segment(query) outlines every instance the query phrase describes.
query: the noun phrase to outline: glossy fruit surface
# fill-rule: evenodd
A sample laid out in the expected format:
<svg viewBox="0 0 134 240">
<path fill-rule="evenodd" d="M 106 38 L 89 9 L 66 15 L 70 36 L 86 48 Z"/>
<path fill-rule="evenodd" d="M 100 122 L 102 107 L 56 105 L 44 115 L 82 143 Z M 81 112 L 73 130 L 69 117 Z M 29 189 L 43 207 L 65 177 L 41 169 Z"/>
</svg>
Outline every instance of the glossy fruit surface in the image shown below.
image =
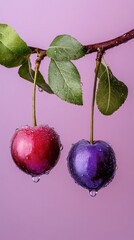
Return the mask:
<svg viewBox="0 0 134 240">
<path fill-rule="evenodd" d="M 77 183 L 83 187 L 89 189 L 89 192 L 93 190 L 97 191 L 101 188 L 106 186 L 109 182 L 111 182 L 114 176 L 116 168 L 116 160 L 114 152 L 110 145 L 103 141 L 96 141 L 92 144 L 89 142 L 85 140 L 81 140 L 72 146 L 67 159 L 69 171 L 71 175 L 74 179 L 76 183 Z"/>
<path fill-rule="evenodd" d="M 36 126 L 34 127 L 26 126 L 16 130 L 11 143 L 11 154 L 14 161 L 19 168 L 26 173 L 31 175 L 34 176 L 38 176 L 42 174 L 44 174 L 49 171 L 55 166 L 58 161 L 60 154 L 60 147 L 61 145 L 60 140 L 58 135 L 53 129 L 46 125 L 47 126 Z"/>
</svg>

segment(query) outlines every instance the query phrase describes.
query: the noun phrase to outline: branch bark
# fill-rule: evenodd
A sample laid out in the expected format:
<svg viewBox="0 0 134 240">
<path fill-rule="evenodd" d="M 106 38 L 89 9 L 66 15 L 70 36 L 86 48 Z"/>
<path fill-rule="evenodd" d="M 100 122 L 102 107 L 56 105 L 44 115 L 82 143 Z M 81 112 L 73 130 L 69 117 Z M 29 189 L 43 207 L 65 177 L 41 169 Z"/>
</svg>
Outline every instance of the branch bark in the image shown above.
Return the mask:
<svg viewBox="0 0 134 240">
<path fill-rule="evenodd" d="M 99 48 L 102 52 L 106 52 L 105 51 L 114 47 L 122 44 L 125 43 L 130 40 L 134 38 L 134 29 L 132 29 L 132 30 L 120 36 L 110 40 L 98 43 L 92 44 L 85 46 L 86 52 L 86 54 L 91 54 L 89 53 L 97 52 Z"/>
<path fill-rule="evenodd" d="M 125 43 L 130 40 L 134 38 L 134 29 L 132 29 L 132 30 L 126 33 L 125 33 L 122 35 L 110 40 L 106 41 L 93 44 L 86 45 L 84 46 L 86 50 L 86 54 L 90 54 L 94 52 L 98 52 L 99 49 L 101 52 L 105 52 L 107 50 L 122 44 Z M 38 48 L 32 47 L 30 47 L 33 53 L 39 53 L 41 52 L 42 59 L 43 58 L 46 56 L 46 50 Z"/>
</svg>

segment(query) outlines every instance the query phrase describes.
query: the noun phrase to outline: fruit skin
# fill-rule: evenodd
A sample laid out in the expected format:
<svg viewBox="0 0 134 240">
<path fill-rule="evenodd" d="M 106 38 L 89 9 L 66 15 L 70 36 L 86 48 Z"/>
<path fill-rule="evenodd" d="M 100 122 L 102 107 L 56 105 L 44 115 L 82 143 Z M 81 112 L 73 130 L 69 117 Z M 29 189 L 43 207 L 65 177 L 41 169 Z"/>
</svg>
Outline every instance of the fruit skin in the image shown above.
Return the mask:
<svg viewBox="0 0 134 240">
<path fill-rule="evenodd" d="M 110 145 L 103 141 L 94 141 L 92 145 L 91 143 L 86 140 L 80 140 L 80 141 L 74 144 L 71 149 L 68 155 L 67 162 L 69 171 L 71 175 L 74 179 L 76 183 L 77 183 L 83 187 L 89 189 L 89 191 L 95 190 L 97 191 L 101 188 L 107 186 L 112 180 L 115 174 L 116 166 L 116 161 L 115 154 L 113 150 Z"/>
<path fill-rule="evenodd" d="M 52 169 L 57 163 L 59 159 L 60 153 L 60 147 L 61 145 L 60 140 L 58 135 L 53 129 L 48 126 L 42 125 L 44 126 L 33 126 L 35 127 L 26 126 L 16 130 L 16 131 L 12 139 L 11 146 L 11 154 L 14 161 L 19 168 L 26 173 L 31 175 L 34 176 L 38 176 L 42 174 L 44 174 Z"/>
</svg>

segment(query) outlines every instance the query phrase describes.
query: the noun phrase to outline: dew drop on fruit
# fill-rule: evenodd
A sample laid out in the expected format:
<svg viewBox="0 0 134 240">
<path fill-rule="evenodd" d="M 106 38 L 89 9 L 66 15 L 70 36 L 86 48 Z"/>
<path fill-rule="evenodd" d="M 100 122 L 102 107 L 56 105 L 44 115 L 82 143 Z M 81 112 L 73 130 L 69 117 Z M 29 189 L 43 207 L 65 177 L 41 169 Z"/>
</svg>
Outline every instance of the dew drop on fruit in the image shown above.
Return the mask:
<svg viewBox="0 0 134 240">
<path fill-rule="evenodd" d="M 21 128 L 23 129 L 29 129 L 29 125 L 26 125 Z"/>
<path fill-rule="evenodd" d="M 39 87 L 38 86 L 38 91 L 41 92 L 43 92 L 43 89 Z"/>
<path fill-rule="evenodd" d="M 60 145 L 60 151 L 64 150 L 63 149 L 63 145 L 61 143 Z"/>
<path fill-rule="evenodd" d="M 44 173 L 47 175 L 51 172 L 49 170 Z"/>
<path fill-rule="evenodd" d="M 95 190 L 89 190 L 89 193 L 91 197 L 95 197 L 97 195 L 97 191 Z"/>
<path fill-rule="evenodd" d="M 32 179 L 34 183 L 38 183 L 40 180 L 40 176 L 33 176 Z"/>
</svg>

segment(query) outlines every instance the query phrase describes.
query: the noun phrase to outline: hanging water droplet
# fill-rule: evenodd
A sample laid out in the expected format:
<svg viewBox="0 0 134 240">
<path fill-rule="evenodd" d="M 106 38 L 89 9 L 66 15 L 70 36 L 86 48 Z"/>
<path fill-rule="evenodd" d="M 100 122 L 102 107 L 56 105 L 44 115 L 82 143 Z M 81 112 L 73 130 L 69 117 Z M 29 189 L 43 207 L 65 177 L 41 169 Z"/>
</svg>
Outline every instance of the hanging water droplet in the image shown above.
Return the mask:
<svg viewBox="0 0 134 240">
<path fill-rule="evenodd" d="M 41 92 L 43 92 L 43 89 L 39 87 L 38 86 L 38 91 Z"/>
<path fill-rule="evenodd" d="M 89 190 L 89 193 L 91 197 L 95 197 L 97 194 L 97 192 L 94 188 L 93 190 Z"/>
<path fill-rule="evenodd" d="M 40 180 L 40 176 L 33 176 L 32 179 L 34 183 L 38 183 Z"/>
<path fill-rule="evenodd" d="M 63 145 L 61 143 L 60 145 L 60 151 L 64 150 L 63 149 Z"/>
</svg>

